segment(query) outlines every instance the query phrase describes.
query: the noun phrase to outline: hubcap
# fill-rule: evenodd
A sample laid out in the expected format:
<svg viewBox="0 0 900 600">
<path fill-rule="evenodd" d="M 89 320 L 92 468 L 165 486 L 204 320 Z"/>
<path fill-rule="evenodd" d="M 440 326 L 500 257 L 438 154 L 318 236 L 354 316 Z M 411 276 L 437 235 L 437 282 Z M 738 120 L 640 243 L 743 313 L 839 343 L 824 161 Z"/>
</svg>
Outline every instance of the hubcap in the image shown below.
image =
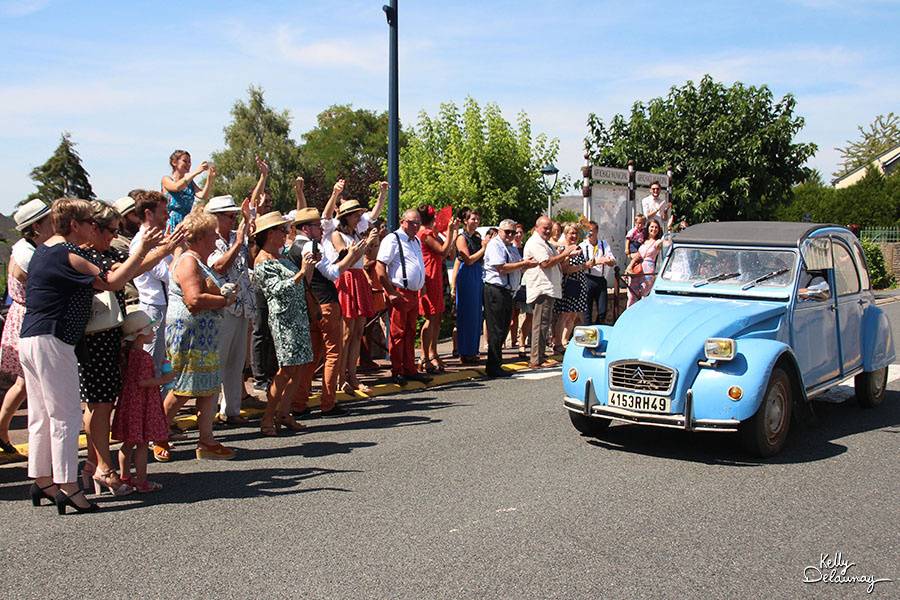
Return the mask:
<svg viewBox="0 0 900 600">
<path fill-rule="evenodd" d="M 872 384 L 872 391 L 874 396 L 879 397 L 883 392 L 885 387 L 887 366 L 874 372 L 870 375 L 873 379 Z"/>
<path fill-rule="evenodd" d="M 779 436 L 784 424 L 786 401 L 786 393 L 783 386 L 779 384 L 772 389 L 767 400 L 765 418 L 766 432 L 767 438 L 770 444 L 774 444 Z"/>
</svg>

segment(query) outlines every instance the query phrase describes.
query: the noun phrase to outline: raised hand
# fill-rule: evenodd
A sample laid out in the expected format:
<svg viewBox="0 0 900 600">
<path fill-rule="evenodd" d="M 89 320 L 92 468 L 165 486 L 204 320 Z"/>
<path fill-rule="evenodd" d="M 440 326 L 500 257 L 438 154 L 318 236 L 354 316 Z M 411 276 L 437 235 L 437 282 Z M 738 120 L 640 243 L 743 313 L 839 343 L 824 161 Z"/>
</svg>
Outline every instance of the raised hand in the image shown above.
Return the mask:
<svg viewBox="0 0 900 600">
<path fill-rule="evenodd" d="M 138 254 L 145 254 L 160 244 L 163 239 L 163 231 L 155 227 L 151 227 L 145 231 L 138 246 Z"/>
<path fill-rule="evenodd" d="M 269 166 L 266 161 L 262 159 L 257 155 L 255 159 L 259 172 L 265 177 L 267 177 L 269 173 Z"/>
<path fill-rule="evenodd" d="M 301 176 L 299 176 L 295 178 L 294 185 L 296 190 L 303 191 L 304 189 L 304 178 Z"/>
<path fill-rule="evenodd" d="M 166 254 L 171 254 L 183 241 L 186 235 L 186 231 L 183 226 L 183 222 L 178 224 L 172 232 L 164 239 L 163 243 Z"/>
<path fill-rule="evenodd" d="M 386 181 L 381 181 L 379 184 L 379 189 L 381 194 L 387 193 L 387 192 L 389 188 L 389 183 Z"/>
<path fill-rule="evenodd" d="M 208 170 L 209 169 L 209 165 L 208 161 L 202 161 L 199 166 L 198 169 L 199 172 L 203 172 Z"/>
<path fill-rule="evenodd" d="M 340 179 L 333 185 L 333 195 L 338 196 L 342 193 L 344 189 L 345 183 L 344 179 Z"/>
</svg>

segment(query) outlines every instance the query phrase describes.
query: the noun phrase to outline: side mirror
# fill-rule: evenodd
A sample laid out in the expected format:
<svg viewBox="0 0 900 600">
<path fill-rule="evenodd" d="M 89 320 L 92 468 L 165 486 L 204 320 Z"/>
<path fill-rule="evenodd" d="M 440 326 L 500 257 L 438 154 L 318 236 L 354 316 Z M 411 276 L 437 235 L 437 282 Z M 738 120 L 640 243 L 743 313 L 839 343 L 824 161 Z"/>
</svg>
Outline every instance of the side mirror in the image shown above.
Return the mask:
<svg viewBox="0 0 900 600">
<path fill-rule="evenodd" d="M 798 298 L 802 301 L 825 301 L 831 299 L 831 293 L 830 288 L 827 282 L 821 282 L 807 288 L 800 288 L 798 292 Z"/>
</svg>

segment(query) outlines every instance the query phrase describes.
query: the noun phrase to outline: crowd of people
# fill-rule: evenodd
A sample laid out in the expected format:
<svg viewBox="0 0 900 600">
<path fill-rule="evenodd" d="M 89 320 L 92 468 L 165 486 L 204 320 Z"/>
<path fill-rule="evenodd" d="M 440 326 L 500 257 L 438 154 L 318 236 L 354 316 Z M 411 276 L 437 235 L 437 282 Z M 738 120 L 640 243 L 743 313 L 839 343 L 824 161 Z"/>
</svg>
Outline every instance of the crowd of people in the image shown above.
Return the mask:
<svg viewBox="0 0 900 600">
<path fill-rule="evenodd" d="M 445 315 L 454 321 L 454 352 L 463 364 L 479 364 L 483 341 L 486 345 L 486 372 L 491 378 L 511 375 L 501 364 L 504 344 L 512 347 L 535 368 L 556 366 L 549 353 L 562 350 L 578 323 L 604 323 L 615 257 L 595 222 L 559 224 L 541 215 L 529 235 L 524 225 L 507 218 L 481 236 L 479 211 L 468 207 L 439 222 L 434 205 L 404 211 L 397 231 L 388 231 L 381 215 L 389 186 L 382 182 L 371 208 L 359 200 L 343 198 L 344 180 L 337 181 L 322 211 L 307 205 L 302 177 L 295 181 L 296 208 L 285 215 L 273 209 L 266 190 L 269 166 L 257 158 L 259 177 L 254 188 L 240 204 L 230 196 L 213 196 L 216 168 L 205 161 L 193 169 L 190 153 L 179 149 L 170 156 L 171 173 L 162 178 L 159 191 L 135 190 L 112 204 L 71 198 L 28 202 L 13 215 L 23 238 L 13 245 L 8 274 L 10 305 L 0 344 L 0 370 L 15 379 L 0 407 L 0 449 L 14 454 L 8 433 L 12 418 L 27 396 L 30 496 L 36 506 L 48 501 L 61 512 L 97 510 L 84 491 L 122 495 L 157 491 L 161 486 L 147 477 L 148 447 L 157 462 L 172 460 L 172 440 L 185 436 L 173 423 L 186 402 L 197 407 L 197 459 L 228 460 L 237 453 L 215 439 L 215 420 L 240 427 L 249 423 L 240 410 L 248 396 L 244 373 L 249 365 L 254 388 L 265 392 L 265 408 L 258 430 L 267 437 L 304 429 L 314 380 L 321 374 L 319 417 L 346 416 L 347 411 L 335 403 L 338 391 L 363 397 L 372 390 L 361 379 L 358 371 L 389 352 L 392 383 L 402 386 L 409 380 L 426 382 L 447 368 L 437 348 Z M 660 223 L 668 206 L 656 204 L 640 215 L 628 237 L 629 304 L 648 291 L 662 243 Z M 78 442 L 82 428 L 87 436 L 87 453 L 79 471 Z M 122 442 L 116 454 L 110 441 Z"/>
</svg>

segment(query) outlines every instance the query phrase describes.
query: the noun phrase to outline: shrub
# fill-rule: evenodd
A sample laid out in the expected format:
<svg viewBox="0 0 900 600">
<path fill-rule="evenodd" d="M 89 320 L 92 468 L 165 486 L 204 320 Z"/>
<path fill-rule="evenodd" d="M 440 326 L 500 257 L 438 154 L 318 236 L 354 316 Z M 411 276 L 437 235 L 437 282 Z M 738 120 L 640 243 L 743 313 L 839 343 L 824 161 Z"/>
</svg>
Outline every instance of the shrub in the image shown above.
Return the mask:
<svg viewBox="0 0 900 600">
<path fill-rule="evenodd" d="M 894 284 L 895 280 L 893 274 L 887 267 L 883 254 L 879 245 L 872 241 L 863 239 L 861 242 L 868 267 L 871 284 L 873 288 L 878 289 L 889 287 Z"/>
</svg>

